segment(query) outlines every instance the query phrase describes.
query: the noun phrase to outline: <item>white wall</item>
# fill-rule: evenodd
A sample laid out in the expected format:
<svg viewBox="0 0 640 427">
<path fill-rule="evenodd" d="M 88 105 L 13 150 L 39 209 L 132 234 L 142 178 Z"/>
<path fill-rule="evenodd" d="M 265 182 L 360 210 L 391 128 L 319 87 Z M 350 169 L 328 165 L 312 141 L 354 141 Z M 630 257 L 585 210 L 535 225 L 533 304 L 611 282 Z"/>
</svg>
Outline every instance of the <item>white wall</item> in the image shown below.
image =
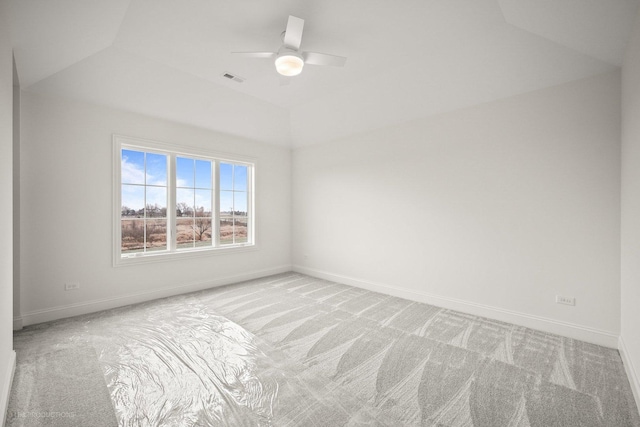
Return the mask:
<svg viewBox="0 0 640 427">
<path fill-rule="evenodd" d="M 290 269 L 290 150 L 131 113 L 69 100 L 23 92 L 21 102 L 21 228 L 21 313 L 24 324 L 28 324 L 211 286 L 269 274 Z M 256 234 L 259 250 L 250 252 L 212 255 L 194 259 L 112 268 L 112 133 L 254 157 L 257 158 L 256 189 Z M 79 281 L 80 289 L 76 291 L 64 291 L 66 281 Z"/>
<path fill-rule="evenodd" d="M 12 132 L 13 120 L 12 116 L 13 102 L 13 72 L 12 49 L 7 30 L 8 26 L 4 21 L 4 5 L 0 4 L 0 237 L 0 385 L 0 425 L 3 425 L 15 360 L 15 354 L 13 350 L 12 327 L 13 264 L 13 202 L 12 151 L 13 141 Z"/>
<path fill-rule="evenodd" d="M 620 327 L 620 207 L 620 75 L 615 72 L 442 115 L 426 118 L 315 146 L 293 151 L 293 260 L 296 270 L 438 305 L 514 322 L 615 347 Z M 576 297 L 576 307 L 555 304 L 555 294 Z"/>
<path fill-rule="evenodd" d="M 621 265 L 622 267 L 621 282 L 622 304 L 621 345 L 622 354 L 639 407 L 640 405 L 640 213 L 640 11 L 628 46 L 622 70 L 622 211 Z"/>
<path fill-rule="evenodd" d="M 14 319 L 20 318 L 20 237 L 20 143 L 20 90 L 17 72 L 14 59 L 13 64 L 13 160 L 12 164 L 13 170 L 13 285 L 13 313 Z M 21 326 L 19 321 L 14 326 L 14 328 Z"/>
</svg>

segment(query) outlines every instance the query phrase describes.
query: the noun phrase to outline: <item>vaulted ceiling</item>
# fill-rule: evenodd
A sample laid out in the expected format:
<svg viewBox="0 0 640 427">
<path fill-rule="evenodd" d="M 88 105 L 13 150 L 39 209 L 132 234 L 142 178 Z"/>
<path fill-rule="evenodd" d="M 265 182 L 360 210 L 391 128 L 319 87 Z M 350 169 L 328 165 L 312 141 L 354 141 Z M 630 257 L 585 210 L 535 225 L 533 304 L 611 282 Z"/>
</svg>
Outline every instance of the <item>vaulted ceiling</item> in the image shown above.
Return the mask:
<svg viewBox="0 0 640 427">
<path fill-rule="evenodd" d="M 297 147 L 507 97 L 615 70 L 620 66 L 639 0 L 271 0 L 1 0 L 9 22 L 20 86 L 27 91 L 65 96 L 207 128 L 264 142 Z M 235 57 L 233 51 L 277 51 L 289 14 L 305 19 L 302 49 L 349 57 L 344 68 L 307 65 L 300 76 L 287 78 L 277 75 L 272 61 Z M 228 72 L 244 78 L 240 84 L 221 76 Z"/>
</svg>

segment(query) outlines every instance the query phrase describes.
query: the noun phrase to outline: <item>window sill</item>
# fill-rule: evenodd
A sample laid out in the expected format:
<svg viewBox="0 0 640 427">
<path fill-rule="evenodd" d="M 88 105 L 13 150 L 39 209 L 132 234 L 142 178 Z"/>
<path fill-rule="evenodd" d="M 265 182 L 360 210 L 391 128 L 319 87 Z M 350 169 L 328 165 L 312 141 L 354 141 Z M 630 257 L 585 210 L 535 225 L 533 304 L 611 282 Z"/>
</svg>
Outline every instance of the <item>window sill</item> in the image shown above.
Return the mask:
<svg viewBox="0 0 640 427">
<path fill-rule="evenodd" d="M 156 253 L 152 253 L 144 255 L 134 255 L 126 257 L 119 257 L 119 255 L 115 257 L 113 265 L 115 267 L 153 263 L 177 260 L 184 260 L 219 255 L 227 255 L 248 252 L 257 251 L 259 247 L 255 244 L 248 244 L 234 246 L 200 249 L 184 250 L 169 253 L 165 252 Z"/>
</svg>

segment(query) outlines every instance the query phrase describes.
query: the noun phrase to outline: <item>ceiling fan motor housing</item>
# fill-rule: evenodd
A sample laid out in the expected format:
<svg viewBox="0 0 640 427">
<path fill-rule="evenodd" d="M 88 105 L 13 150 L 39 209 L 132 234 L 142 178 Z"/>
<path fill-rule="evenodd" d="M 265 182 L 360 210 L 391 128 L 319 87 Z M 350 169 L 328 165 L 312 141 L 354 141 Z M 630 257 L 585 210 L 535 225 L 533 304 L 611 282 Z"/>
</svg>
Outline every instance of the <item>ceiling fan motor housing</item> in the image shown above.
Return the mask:
<svg viewBox="0 0 640 427">
<path fill-rule="evenodd" d="M 301 73 L 304 65 L 304 58 L 299 52 L 293 49 L 283 46 L 278 52 L 275 63 L 276 70 L 282 75 L 287 76 L 295 76 Z"/>
</svg>

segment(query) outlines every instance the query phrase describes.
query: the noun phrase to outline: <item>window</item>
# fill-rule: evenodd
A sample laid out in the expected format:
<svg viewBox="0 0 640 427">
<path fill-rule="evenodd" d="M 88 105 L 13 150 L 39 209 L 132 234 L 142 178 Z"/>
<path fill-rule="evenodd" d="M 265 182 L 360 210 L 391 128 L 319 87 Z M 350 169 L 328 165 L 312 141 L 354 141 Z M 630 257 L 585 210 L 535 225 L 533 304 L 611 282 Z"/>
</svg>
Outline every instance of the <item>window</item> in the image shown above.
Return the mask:
<svg viewBox="0 0 640 427">
<path fill-rule="evenodd" d="M 167 177 L 168 156 L 164 154 L 138 151 L 130 149 L 122 149 L 121 154 L 121 250 L 123 255 L 167 250 L 167 200 L 168 196 Z"/>
<path fill-rule="evenodd" d="M 178 250 L 212 246 L 213 242 L 213 202 L 214 198 L 213 189 L 215 185 L 213 178 L 213 173 L 216 161 L 182 157 L 176 157 L 176 242 Z"/>
<path fill-rule="evenodd" d="M 248 242 L 248 189 L 247 185 L 248 167 L 244 165 L 221 163 L 220 169 L 220 243 L 224 245 L 243 243 Z"/>
<path fill-rule="evenodd" d="M 186 256 L 220 250 L 236 250 L 253 246 L 253 190 L 254 162 L 244 159 L 218 155 L 214 153 L 123 137 L 114 135 L 115 218 L 114 237 L 114 259 L 116 265 L 144 260 Z"/>
</svg>

